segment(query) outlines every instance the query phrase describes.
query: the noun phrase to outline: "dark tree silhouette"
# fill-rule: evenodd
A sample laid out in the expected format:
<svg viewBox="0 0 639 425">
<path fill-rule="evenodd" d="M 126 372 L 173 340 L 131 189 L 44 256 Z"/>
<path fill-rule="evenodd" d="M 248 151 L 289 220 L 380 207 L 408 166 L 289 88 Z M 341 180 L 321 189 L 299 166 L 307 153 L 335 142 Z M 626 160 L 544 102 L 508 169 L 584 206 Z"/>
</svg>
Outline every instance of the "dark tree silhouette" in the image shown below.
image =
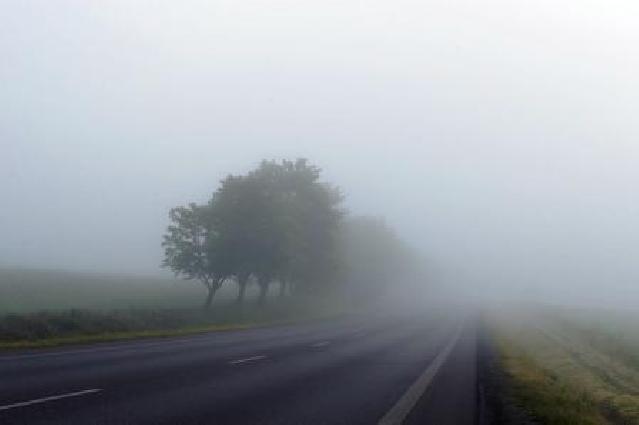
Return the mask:
<svg viewBox="0 0 639 425">
<path fill-rule="evenodd" d="M 280 295 L 301 294 L 312 295 L 330 293 L 338 283 L 351 286 L 351 292 L 372 295 L 381 293 L 406 266 L 405 260 L 410 257 L 408 250 L 383 221 L 367 218 L 343 220 L 344 212 L 341 208 L 342 196 L 338 188 L 320 181 L 321 170 L 302 159 L 294 161 L 262 161 L 257 168 L 244 175 L 231 175 L 225 178 L 205 206 L 191 205 L 170 210 L 171 223 L 164 238 L 165 257 L 164 265 L 187 279 L 197 279 L 205 285 L 208 291 L 205 307 L 210 307 L 213 297 L 225 280 L 232 278 L 238 283 L 237 303 L 242 305 L 249 282 L 256 282 L 259 289 L 258 305 L 265 304 L 271 283 L 278 281 Z"/>
<path fill-rule="evenodd" d="M 198 206 L 192 203 L 185 207 L 184 206 L 173 208 L 169 214 L 171 222 L 164 237 L 163 245 L 165 252 L 164 266 L 170 268 L 177 276 L 181 276 L 187 279 L 197 279 L 207 288 L 207 297 L 204 305 L 204 309 L 209 309 L 216 293 L 228 276 L 225 261 L 221 254 L 223 249 L 220 245 L 219 234 L 216 229 L 209 210 L 205 207 Z"/>
</svg>

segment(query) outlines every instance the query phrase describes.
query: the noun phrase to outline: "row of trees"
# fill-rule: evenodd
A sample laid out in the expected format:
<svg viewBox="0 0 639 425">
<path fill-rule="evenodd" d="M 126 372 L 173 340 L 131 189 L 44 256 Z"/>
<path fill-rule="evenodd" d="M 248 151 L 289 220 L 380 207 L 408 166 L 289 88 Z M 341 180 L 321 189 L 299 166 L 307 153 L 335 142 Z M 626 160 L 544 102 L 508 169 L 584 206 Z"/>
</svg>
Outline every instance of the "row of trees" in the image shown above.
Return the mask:
<svg viewBox="0 0 639 425">
<path fill-rule="evenodd" d="M 335 279 L 339 266 L 337 239 L 340 223 L 344 213 L 340 206 L 342 197 L 338 189 L 320 181 L 320 170 L 303 159 L 293 161 L 263 161 L 258 168 L 245 175 L 231 175 L 224 179 L 208 203 L 204 205 L 192 204 L 175 208 L 170 211 L 171 222 L 164 237 L 165 258 L 163 265 L 184 278 L 199 280 L 207 289 L 205 308 L 209 308 L 216 293 L 225 282 L 235 282 L 238 287 L 238 304 L 243 302 L 248 282 L 253 279 L 259 287 L 259 304 L 264 303 L 270 284 L 279 282 L 281 295 L 304 292 L 311 293 L 324 291 Z"/>
<path fill-rule="evenodd" d="M 413 289 L 417 286 L 422 286 L 424 275 L 419 258 L 416 254 L 394 231 L 383 219 L 374 217 L 362 216 L 358 217 L 347 217 L 341 222 L 338 240 L 339 255 L 342 266 L 338 273 L 342 296 L 348 296 L 361 302 L 372 301 L 376 299 L 383 299 L 390 294 Z"/>
<path fill-rule="evenodd" d="M 224 179 L 209 201 L 204 205 L 191 204 L 170 210 L 170 224 L 164 237 L 165 260 L 163 264 L 179 276 L 200 281 L 208 291 L 204 307 L 209 309 L 217 291 L 225 284 L 234 283 L 238 287 L 237 303 L 243 303 L 249 282 L 254 282 L 259 288 L 258 304 L 264 304 L 270 286 L 275 282 L 279 284 L 280 295 L 304 294 L 314 296 L 333 294 L 365 300 L 380 296 L 391 290 L 397 290 L 400 279 L 410 276 L 418 263 L 414 255 L 383 220 L 365 217 L 347 217 L 341 206 L 342 196 L 336 187 L 320 181 L 320 170 L 303 159 L 292 161 L 264 161 L 254 170 L 244 175 L 231 175 Z"/>
</svg>

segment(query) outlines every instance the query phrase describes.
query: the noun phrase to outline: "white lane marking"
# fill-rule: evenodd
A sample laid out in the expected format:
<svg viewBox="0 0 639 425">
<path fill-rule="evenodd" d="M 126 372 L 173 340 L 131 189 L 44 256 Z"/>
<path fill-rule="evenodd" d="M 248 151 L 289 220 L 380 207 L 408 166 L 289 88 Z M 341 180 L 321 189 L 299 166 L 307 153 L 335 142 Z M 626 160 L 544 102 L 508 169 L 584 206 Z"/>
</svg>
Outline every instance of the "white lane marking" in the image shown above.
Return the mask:
<svg viewBox="0 0 639 425">
<path fill-rule="evenodd" d="M 330 341 L 323 341 L 311 345 L 311 347 L 318 348 L 326 346 L 330 344 Z"/>
<path fill-rule="evenodd" d="M 454 336 L 450 341 L 405 393 L 377 424 L 380 425 L 400 425 L 416 404 L 429 386 L 441 367 L 445 362 L 459 339 L 462 331 L 463 326 L 460 324 Z"/>
<path fill-rule="evenodd" d="M 259 356 L 255 356 L 247 358 L 230 361 L 229 364 L 234 365 L 260 360 L 264 359 L 268 356 L 262 355 L 257 355 Z"/>
<path fill-rule="evenodd" d="M 95 393 L 103 391 L 102 389 L 88 389 L 86 390 L 47 397 L 6 405 L 0 407 L 0 411 L 21 407 L 37 404 L 49 402 L 67 398 L 76 397 L 89 394 Z"/>
</svg>

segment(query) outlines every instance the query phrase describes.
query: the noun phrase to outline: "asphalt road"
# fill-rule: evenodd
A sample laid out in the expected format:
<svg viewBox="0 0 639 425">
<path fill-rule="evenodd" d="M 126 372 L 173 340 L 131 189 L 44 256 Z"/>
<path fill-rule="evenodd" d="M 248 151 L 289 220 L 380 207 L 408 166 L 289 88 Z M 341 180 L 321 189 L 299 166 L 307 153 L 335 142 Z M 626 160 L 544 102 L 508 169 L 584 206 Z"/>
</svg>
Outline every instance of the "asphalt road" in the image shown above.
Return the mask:
<svg viewBox="0 0 639 425">
<path fill-rule="evenodd" d="M 217 424 L 379 424 L 384 425 L 403 424 L 475 424 L 477 415 L 475 333 L 473 324 L 453 316 L 431 315 L 403 316 L 378 314 L 338 320 L 209 334 L 165 340 L 130 342 L 26 353 L 0 355 L 0 424 Z"/>
</svg>

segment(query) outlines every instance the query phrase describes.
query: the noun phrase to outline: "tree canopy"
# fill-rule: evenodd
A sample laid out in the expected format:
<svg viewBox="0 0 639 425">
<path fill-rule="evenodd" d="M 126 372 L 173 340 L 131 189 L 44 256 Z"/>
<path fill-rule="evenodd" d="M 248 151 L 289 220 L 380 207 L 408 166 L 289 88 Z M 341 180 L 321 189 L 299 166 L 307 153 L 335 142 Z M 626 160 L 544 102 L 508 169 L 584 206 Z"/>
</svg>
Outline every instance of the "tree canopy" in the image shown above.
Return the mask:
<svg viewBox="0 0 639 425">
<path fill-rule="evenodd" d="M 165 259 L 163 264 L 180 276 L 201 281 L 208 288 L 209 298 L 204 306 L 208 307 L 215 293 L 226 279 L 233 278 L 239 285 L 238 302 L 242 302 L 248 279 L 252 276 L 261 288 L 259 302 L 263 303 L 270 284 L 276 280 L 281 284 L 282 293 L 321 290 L 321 284 L 328 282 L 338 267 L 336 253 L 337 233 L 343 213 L 341 208 L 342 196 L 336 187 L 320 181 L 321 170 L 302 159 L 294 161 L 264 161 L 254 170 L 245 175 L 231 175 L 224 179 L 207 204 L 173 208 L 170 213 L 171 223 L 164 238 Z"/>
</svg>

